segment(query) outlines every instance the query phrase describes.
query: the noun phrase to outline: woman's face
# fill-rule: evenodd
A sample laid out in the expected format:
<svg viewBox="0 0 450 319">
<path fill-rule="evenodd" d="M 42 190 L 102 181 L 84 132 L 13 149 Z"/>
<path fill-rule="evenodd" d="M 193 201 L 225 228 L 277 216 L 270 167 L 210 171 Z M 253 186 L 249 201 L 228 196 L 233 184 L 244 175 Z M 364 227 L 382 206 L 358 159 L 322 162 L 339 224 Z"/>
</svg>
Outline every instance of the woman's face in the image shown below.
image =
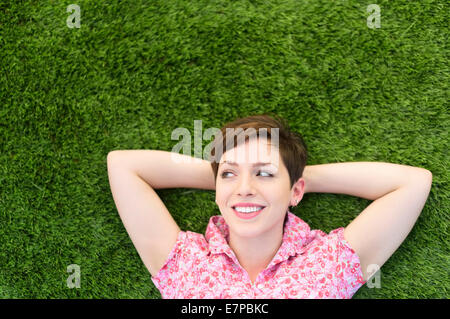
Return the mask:
<svg viewBox="0 0 450 319">
<path fill-rule="evenodd" d="M 217 176 L 216 187 L 216 202 L 226 222 L 230 228 L 230 232 L 236 233 L 241 237 L 255 237 L 282 226 L 289 205 L 294 204 L 294 190 L 295 188 L 295 199 L 300 200 L 303 195 L 303 186 L 300 193 L 295 185 L 304 185 L 304 181 L 298 181 L 291 190 L 289 174 L 281 159 L 278 148 L 271 148 L 266 139 L 256 138 L 251 140 L 225 152 L 220 159 Z M 255 214 L 241 214 L 235 211 L 234 207 L 240 203 L 249 203 L 265 207 Z M 255 163 L 269 163 L 266 165 L 254 166 Z M 235 162 L 235 165 L 224 162 Z"/>
</svg>

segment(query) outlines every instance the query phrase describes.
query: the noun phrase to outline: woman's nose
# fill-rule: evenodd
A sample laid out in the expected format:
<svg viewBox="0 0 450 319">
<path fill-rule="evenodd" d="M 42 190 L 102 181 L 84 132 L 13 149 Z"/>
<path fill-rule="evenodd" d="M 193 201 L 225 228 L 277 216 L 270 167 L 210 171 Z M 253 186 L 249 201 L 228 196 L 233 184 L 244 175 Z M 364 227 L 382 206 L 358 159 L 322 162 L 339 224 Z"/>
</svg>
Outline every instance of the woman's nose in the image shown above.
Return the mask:
<svg viewBox="0 0 450 319">
<path fill-rule="evenodd" d="M 241 174 L 241 175 L 238 182 L 237 190 L 239 195 L 245 196 L 249 194 L 253 194 L 255 193 L 254 186 L 254 182 L 249 174 Z"/>
</svg>

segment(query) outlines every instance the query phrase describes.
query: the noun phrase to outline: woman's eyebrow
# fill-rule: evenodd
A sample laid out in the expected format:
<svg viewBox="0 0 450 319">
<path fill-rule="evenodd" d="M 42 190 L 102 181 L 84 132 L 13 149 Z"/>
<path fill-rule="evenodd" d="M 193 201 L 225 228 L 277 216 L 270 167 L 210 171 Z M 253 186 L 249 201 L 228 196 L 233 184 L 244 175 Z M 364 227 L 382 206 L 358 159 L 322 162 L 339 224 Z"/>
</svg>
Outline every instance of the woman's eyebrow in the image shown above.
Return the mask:
<svg viewBox="0 0 450 319">
<path fill-rule="evenodd" d="M 269 162 L 269 163 L 258 162 L 251 165 L 253 166 L 253 167 L 269 165 L 271 165 L 275 166 L 274 164 Z M 234 166 L 238 166 L 238 164 L 234 162 L 228 161 L 223 161 L 222 164 L 228 164 Z"/>
</svg>

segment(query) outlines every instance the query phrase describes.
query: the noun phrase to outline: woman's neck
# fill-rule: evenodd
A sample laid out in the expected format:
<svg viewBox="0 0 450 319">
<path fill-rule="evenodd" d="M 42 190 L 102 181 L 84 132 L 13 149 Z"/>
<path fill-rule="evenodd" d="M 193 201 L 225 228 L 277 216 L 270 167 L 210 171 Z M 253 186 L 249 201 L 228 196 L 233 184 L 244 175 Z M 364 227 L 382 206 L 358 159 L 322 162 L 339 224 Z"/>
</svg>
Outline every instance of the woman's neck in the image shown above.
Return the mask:
<svg viewBox="0 0 450 319">
<path fill-rule="evenodd" d="M 279 249 L 282 243 L 283 233 L 283 224 L 282 226 L 272 230 L 253 238 L 245 237 L 241 237 L 235 234 L 230 231 L 229 240 L 229 244 L 236 256 L 240 264 L 249 274 L 257 272 L 258 273 L 265 269 L 269 264 Z"/>
</svg>

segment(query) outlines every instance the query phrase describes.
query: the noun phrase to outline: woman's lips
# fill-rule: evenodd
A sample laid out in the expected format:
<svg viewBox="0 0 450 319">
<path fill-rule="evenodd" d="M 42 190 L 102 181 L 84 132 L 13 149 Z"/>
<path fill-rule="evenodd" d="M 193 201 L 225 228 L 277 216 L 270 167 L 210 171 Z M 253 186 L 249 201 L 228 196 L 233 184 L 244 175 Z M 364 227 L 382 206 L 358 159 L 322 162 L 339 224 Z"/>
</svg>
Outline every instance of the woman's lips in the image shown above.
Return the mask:
<svg viewBox="0 0 450 319">
<path fill-rule="evenodd" d="M 236 208 L 232 207 L 232 209 L 236 215 L 238 217 L 242 219 L 250 219 L 254 218 L 260 214 L 265 208 L 266 207 L 264 207 L 257 211 L 249 213 L 242 213 L 234 209 Z"/>
</svg>

